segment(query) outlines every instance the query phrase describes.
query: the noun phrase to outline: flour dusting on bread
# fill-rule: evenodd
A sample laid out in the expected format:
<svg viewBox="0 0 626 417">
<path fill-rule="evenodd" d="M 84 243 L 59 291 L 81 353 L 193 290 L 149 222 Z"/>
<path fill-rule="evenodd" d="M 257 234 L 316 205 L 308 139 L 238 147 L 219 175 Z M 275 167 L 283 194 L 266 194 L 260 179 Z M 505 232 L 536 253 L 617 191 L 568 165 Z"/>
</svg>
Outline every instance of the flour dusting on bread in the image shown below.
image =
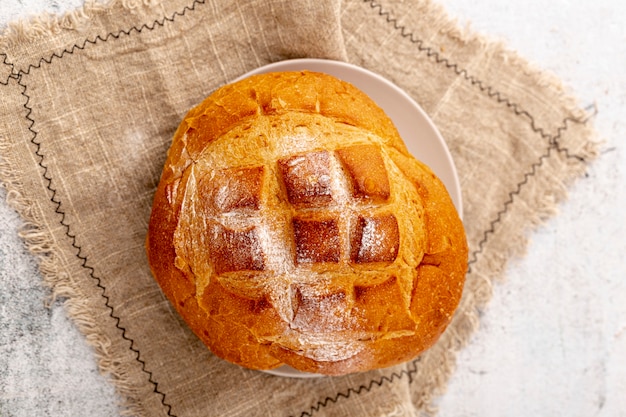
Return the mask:
<svg viewBox="0 0 626 417">
<path fill-rule="evenodd" d="M 258 75 L 221 88 L 188 113 L 175 135 L 154 201 L 146 247 L 155 279 L 190 327 L 214 353 L 227 360 L 253 369 L 270 369 L 287 363 L 298 370 L 336 375 L 385 367 L 411 359 L 433 344 L 450 321 L 461 296 L 467 263 L 467 247 L 463 226 L 443 183 L 426 166 L 411 157 L 388 116 L 369 98 L 351 85 L 325 74 L 304 71 Z"/>
</svg>

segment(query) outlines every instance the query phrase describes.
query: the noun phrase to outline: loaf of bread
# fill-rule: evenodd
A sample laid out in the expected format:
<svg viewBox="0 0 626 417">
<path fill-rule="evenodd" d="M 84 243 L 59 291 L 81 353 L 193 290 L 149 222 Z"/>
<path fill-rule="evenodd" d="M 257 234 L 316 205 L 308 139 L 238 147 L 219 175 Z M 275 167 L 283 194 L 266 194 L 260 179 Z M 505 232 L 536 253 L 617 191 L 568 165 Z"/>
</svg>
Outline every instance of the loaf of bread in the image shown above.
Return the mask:
<svg viewBox="0 0 626 417">
<path fill-rule="evenodd" d="M 216 356 L 248 368 L 266 370 L 286 364 L 300 371 L 337 375 L 385 367 L 410 360 L 434 344 L 449 323 L 462 295 L 468 257 L 465 230 L 445 187 L 427 166 L 411 156 L 389 117 L 372 100 L 354 86 L 326 74 L 304 71 L 260 74 L 220 88 L 187 114 L 174 135 L 154 200 L 146 246 L 152 273 L 166 296 L 191 329 Z"/>
</svg>

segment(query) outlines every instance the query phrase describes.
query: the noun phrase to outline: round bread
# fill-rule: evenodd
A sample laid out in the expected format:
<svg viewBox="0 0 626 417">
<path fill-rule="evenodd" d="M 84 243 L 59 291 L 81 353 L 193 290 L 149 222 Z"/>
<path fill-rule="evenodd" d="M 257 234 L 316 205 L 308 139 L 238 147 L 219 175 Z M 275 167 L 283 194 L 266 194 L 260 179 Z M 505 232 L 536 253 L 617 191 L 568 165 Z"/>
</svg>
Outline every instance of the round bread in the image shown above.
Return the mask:
<svg viewBox="0 0 626 417">
<path fill-rule="evenodd" d="M 460 300 L 466 272 L 468 250 L 463 225 L 443 184 L 428 167 L 410 155 L 391 120 L 370 98 L 352 85 L 325 74 L 303 71 L 256 75 L 221 88 L 188 113 L 176 131 L 154 200 L 146 246 L 153 275 L 182 318 L 216 356 L 252 369 L 270 369 L 285 364 L 302 371 L 336 375 L 385 367 L 410 360 L 435 343 L 450 321 Z"/>
</svg>

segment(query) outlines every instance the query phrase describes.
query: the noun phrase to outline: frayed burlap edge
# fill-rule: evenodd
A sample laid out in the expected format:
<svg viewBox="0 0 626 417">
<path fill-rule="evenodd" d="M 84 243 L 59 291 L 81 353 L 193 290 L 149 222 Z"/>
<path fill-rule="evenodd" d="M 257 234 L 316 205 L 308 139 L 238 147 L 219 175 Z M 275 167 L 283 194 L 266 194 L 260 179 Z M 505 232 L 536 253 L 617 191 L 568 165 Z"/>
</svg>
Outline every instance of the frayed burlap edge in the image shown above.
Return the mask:
<svg viewBox="0 0 626 417">
<path fill-rule="evenodd" d="M 118 4 L 124 3 L 120 0 L 113 0 L 106 2 L 101 2 L 93 0 L 87 0 L 84 6 L 68 12 L 62 15 L 58 15 L 46 13 L 31 17 L 10 22 L 4 30 L 0 39 L 0 49 L 5 50 L 23 42 L 29 43 L 41 38 L 52 36 L 66 30 L 77 30 L 87 26 L 94 14 L 108 10 Z"/>
<path fill-rule="evenodd" d="M 515 52 L 507 49 L 503 42 L 491 39 L 472 31 L 469 27 L 461 28 L 442 7 L 427 0 L 425 8 L 446 22 L 443 34 L 462 43 L 478 42 L 491 44 L 496 53 L 501 54 L 509 64 L 535 77 L 539 86 L 557 91 L 570 116 L 556 129 L 566 131 L 568 122 L 587 125 L 578 134 L 585 143 L 577 152 L 584 160 L 585 164 L 569 164 L 562 177 L 554 181 L 556 186 L 551 192 L 533 201 L 536 216 L 513 219 L 508 221 L 523 221 L 525 234 L 520 235 L 504 254 L 480 249 L 480 262 L 484 263 L 489 273 L 476 274 L 468 283 L 454 320 L 434 348 L 445 360 L 421 367 L 417 373 L 431 376 L 422 384 L 425 388 L 414 399 L 414 407 L 422 413 L 433 415 L 437 414 L 436 398 L 444 394 L 449 380 L 456 367 L 457 353 L 470 343 L 472 336 L 480 326 L 480 311 L 485 308 L 492 296 L 492 286 L 495 282 L 503 280 L 508 258 L 521 256 L 525 253 L 528 241 L 528 233 L 556 214 L 558 205 L 567 197 L 566 187 L 585 173 L 588 163 L 598 156 L 598 143 L 593 141 L 597 134 L 588 123 L 591 115 L 579 107 L 573 95 L 567 92 L 564 85 L 557 77 L 534 66 Z M 57 251 L 51 232 L 43 229 L 41 215 L 33 210 L 33 205 L 23 197 L 22 187 L 13 167 L 17 165 L 6 158 L 9 145 L 0 141 L 0 183 L 7 191 L 6 201 L 23 219 L 19 234 L 32 254 L 36 257 L 44 282 L 51 290 L 47 305 L 61 298 L 67 314 L 86 338 L 87 343 L 93 347 L 100 371 L 111 378 L 121 398 L 122 414 L 144 416 L 145 412 L 137 398 L 137 390 L 125 379 L 131 369 L 113 357 L 109 349 L 111 341 L 97 329 L 94 317 L 83 301 L 85 296 L 76 288 L 58 260 Z M 113 0 L 105 2 L 90 0 L 82 7 L 60 16 L 47 14 L 9 24 L 0 39 L 0 49 L 10 48 L 22 42 L 29 42 L 66 31 L 80 31 L 99 15 L 120 7 L 132 13 L 157 5 L 160 1 L 138 0 Z M 508 206 L 514 206 L 513 195 L 500 214 L 515 214 Z M 493 229 L 485 231 L 485 235 L 496 233 Z M 477 263 L 478 259 L 470 259 L 471 265 Z M 19 78 L 19 74 L 12 73 L 11 77 Z M 499 217 L 493 223 L 501 222 Z"/>
<path fill-rule="evenodd" d="M 131 13 L 141 12 L 142 9 L 151 8 L 160 4 L 162 0 L 86 0 L 83 6 L 67 12 L 61 15 L 46 13 L 10 22 L 0 36 L 0 49 L 7 49 L 17 44 L 28 42 L 58 34 L 64 31 L 76 31 L 87 27 L 96 15 L 120 8 Z"/>
</svg>

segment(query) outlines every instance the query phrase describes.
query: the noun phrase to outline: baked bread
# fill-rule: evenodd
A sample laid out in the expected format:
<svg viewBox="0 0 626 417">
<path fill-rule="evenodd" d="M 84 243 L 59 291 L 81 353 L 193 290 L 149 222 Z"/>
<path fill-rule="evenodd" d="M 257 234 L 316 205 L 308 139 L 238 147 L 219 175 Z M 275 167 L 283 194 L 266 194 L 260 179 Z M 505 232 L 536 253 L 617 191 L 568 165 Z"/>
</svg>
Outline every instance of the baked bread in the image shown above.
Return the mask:
<svg viewBox="0 0 626 417">
<path fill-rule="evenodd" d="M 153 276 L 183 319 L 216 356 L 252 369 L 270 369 L 285 364 L 302 371 L 336 375 L 385 367 L 412 359 L 435 342 L 451 320 L 462 293 L 467 264 L 467 246 L 463 225 L 443 184 L 428 167 L 410 155 L 392 122 L 372 100 L 352 85 L 325 74 L 303 71 L 256 75 L 221 88 L 188 113 L 175 133 L 154 199 L 146 245 Z"/>
</svg>

